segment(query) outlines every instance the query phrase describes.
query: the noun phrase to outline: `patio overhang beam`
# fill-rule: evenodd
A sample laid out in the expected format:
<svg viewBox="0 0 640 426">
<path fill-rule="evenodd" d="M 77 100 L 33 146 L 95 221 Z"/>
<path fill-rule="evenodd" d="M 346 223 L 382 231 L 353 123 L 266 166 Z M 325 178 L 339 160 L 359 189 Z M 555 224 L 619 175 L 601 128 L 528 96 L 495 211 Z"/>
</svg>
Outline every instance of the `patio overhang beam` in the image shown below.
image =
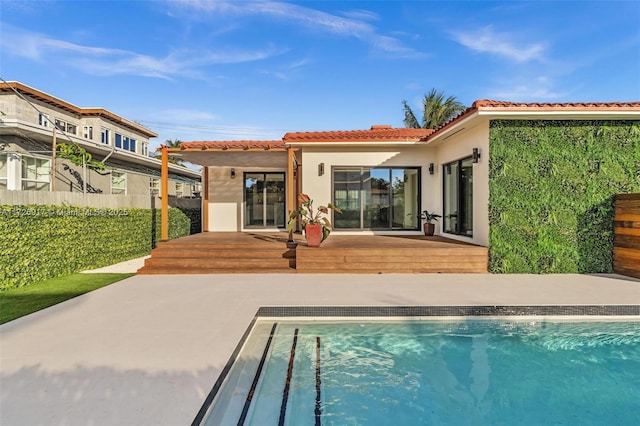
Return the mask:
<svg viewBox="0 0 640 426">
<path fill-rule="evenodd" d="M 296 186 L 294 183 L 294 176 L 295 164 L 297 164 L 297 160 L 295 154 L 296 148 L 288 147 L 287 150 L 287 212 L 287 219 L 291 214 L 291 213 L 295 208 L 295 200 L 297 196 L 296 191 Z"/>
<path fill-rule="evenodd" d="M 200 148 L 168 148 L 168 152 L 173 154 L 177 154 L 185 152 L 252 152 L 262 152 L 266 151 L 273 152 L 286 152 L 288 149 L 285 147 L 217 147 L 213 148 L 209 147 L 204 147 Z"/>
<path fill-rule="evenodd" d="M 161 159 L 162 163 L 161 168 L 161 240 L 166 242 L 169 238 L 169 215 L 168 192 L 168 165 L 169 149 L 165 146 L 161 146 Z"/>
</svg>

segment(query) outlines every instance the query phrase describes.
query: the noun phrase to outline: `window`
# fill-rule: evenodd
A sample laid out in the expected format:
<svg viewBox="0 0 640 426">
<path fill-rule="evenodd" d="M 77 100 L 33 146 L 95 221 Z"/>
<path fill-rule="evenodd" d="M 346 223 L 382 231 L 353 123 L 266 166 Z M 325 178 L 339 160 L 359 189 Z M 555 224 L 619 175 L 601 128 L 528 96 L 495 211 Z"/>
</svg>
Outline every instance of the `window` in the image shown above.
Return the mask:
<svg viewBox="0 0 640 426">
<path fill-rule="evenodd" d="M 183 195 L 183 183 L 177 183 L 175 184 L 176 192 L 176 197 L 182 197 Z"/>
<path fill-rule="evenodd" d="M 335 229 L 376 229 L 399 230 L 417 230 L 419 225 L 419 193 L 420 172 L 419 168 L 383 168 L 354 167 L 350 168 L 335 168 L 333 172 L 333 196 L 334 204 L 344 212 L 334 216 L 333 221 Z"/>
<path fill-rule="evenodd" d="M 111 176 L 111 194 L 126 195 L 126 183 L 127 185 L 126 177 L 126 173 L 122 172 L 112 171 Z"/>
<path fill-rule="evenodd" d="M 150 183 L 150 194 L 153 195 L 159 195 L 160 193 L 160 179 L 155 178 L 151 178 Z"/>
<path fill-rule="evenodd" d="M 93 127 L 91 126 L 84 126 L 83 129 L 83 136 L 85 139 L 89 139 L 92 140 L 93 138 Z"/>
<path fill-rule="evenodd" d="M 49 125 L 49 121 L 48 116 L 45 115 L 41 113 L 39 115 L 39 125 L 44 127 L 48 127 Z"/>
<path fill-rule="evenodd" d="M 135 152 L 136 144 L 136 140 L 126 136 L 116 133 L 115 136 L 115 144 L 116 148 L 119 148 L 133 152 Z"/>
<path fill-rule="evenodd" d="M 22 190 L 33 190 L 48 191 L 50 184 L 50 159 L 45 159 L 22 156 Z"/>
<path fill-rule="evenodd" d="M 244 223 L 245 227 L 271 228 L 281 227 L 282 228 L 286 226 L 285 216 L 286 184 L 285 173 L 277 172 L 268 172 L 260 173 L 253 172 L 249 173 L 244 173 L 244 184 L 245 190 L 244 197 L 245 207 L 244 211 L 245 219 Z"/>
<path fill-rule="evenodd" d="M 201 184 L 197 183 L 191 185 L 191 194 L 195 197 L 200 197 L 201 193 Z"/>
<path fill-rule="evenodd" d="M 458 235 L 473 236 L 473 165 L 472 158 L 466 158 L 461 160 L 450 163 L 444 165 L 443 190 L 444 197 L 443 216 L 443 228 L 444 232 Z"/>
<path fill-rule="evenodd" d="M 111 145 L 110 134 L 110 130 L 105 128 L 102 128 L 101 133 L 101 143 L 109 145 Z"/>
<path fill-rule="evenodd" d="M 141 154 L 144 156 L 149 156 L 148 145 L 147 143 L 141 143 Z"/>
<path fill-rule="evenodd" d="M 7 189 L 7 174 L 8 168 L 7 161 L 7 154 L 0 153 L 0 189 Z"/>
<path fill-rule="evenodd" d="M 66 133 L 73 134 L 75 135 L 77 132 L 77 126 L 73 124 L 59 119 L 55 119 L 55 124 L 58 129 L 61 130 Z"/>
</svg>

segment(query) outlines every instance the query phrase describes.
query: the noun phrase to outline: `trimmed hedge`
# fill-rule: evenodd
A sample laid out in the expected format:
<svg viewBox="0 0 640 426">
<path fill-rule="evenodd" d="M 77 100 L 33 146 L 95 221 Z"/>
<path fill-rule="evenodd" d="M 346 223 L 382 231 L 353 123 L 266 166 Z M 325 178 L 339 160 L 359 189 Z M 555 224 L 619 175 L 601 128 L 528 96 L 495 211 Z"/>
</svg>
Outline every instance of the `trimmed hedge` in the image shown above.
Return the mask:
<svg viewBox="0 0 640 426">
<path fill-rule="evenodd" d="M 190 234 L 196 234 L 202 232 L 202 219 L 201 208 L 186 208 L 176 207 L 181 211 L 189 218 L 190 222 Z"/>
<path fill-rule="evenodd" d="M 640 192 L 640 121 L 557 121 L 497 120 L 490 123 L 490 157 L 489 170 L 490 190 L 489 211 L 490 233 L 489 238 L 490 258 L 489 271 L 496 273 L 612 273 L 614 194 Z"/>
<path fill-rule="evenodd" d="M 160 209 L 105 209 L 73 207 L 30 205 L 26 206 L 0 206 L 0 289 L 20 287 L 35 282 L 88 269 L 101 267 L 149 254 L 151 250 L 160 239 Z M 190 219 L 178 209 L 172 208 L 169 212 L 170 239 L 189 235 Z"/>
</svg>

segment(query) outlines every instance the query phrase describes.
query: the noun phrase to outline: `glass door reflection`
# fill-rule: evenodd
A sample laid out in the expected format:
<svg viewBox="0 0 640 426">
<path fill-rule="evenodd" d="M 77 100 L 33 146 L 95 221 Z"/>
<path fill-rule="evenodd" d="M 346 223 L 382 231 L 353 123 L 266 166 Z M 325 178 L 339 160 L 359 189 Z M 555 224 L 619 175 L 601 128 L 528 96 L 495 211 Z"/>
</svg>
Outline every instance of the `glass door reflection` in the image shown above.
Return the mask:
<svg viewBox="0 0 640 426">
<path fill-rule="evenodd" d="M 259 228 L 278 227 L 285 227 L 285 202 L 286 198 L 285 177 L 285 173 L 245 173 L 244 177 L 245 219 L 245 227 Z"/>
</svg>

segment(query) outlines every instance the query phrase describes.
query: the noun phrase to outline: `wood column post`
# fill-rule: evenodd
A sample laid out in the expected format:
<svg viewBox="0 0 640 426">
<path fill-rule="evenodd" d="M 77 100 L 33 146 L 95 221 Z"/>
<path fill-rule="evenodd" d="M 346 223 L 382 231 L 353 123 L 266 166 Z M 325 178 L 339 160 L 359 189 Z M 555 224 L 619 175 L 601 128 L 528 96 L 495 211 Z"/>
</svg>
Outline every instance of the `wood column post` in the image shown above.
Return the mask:
<svg viewBox="0 0 640 426">
<path fill-rule="evenodd" d="M 161 175 L 161 241 L 167 241 L 169 238 L 169 214 L 168 191 L 168 147 L 162 145 L 161 150 L 162 158 Z"/>
<path fill-rule="evenodd" d="M 294 183 L 294 152 L 293 148 L 288 148 L 287 151 L 288 156 L 287 169 L 287 216 L 295 209 L 294 200 L 295 202 L 296 189 Z"/>
<path fill-rule="evenodd" d="M 203 232 L 209 232 L 209 218 L 208 214 L 209 194 L 209 171 L 208 166 L 203 166 L 202 199 L 202 228 Z"/>
</svg>

